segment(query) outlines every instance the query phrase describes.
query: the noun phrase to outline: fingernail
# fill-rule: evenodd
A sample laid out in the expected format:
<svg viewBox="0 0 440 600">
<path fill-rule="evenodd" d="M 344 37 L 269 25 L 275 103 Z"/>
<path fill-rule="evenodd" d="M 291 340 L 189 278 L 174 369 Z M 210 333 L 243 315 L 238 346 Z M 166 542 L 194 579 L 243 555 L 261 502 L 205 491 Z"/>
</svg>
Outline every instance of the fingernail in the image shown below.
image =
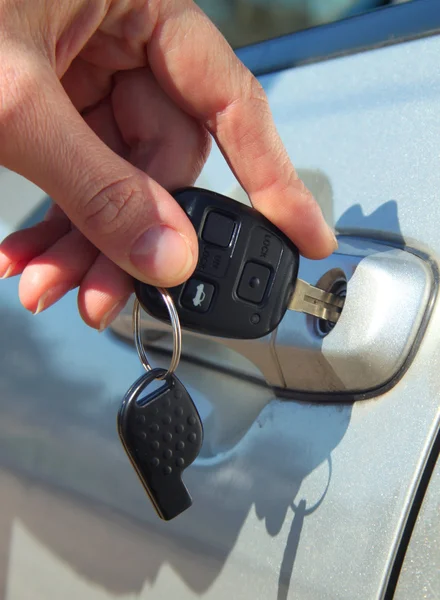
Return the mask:
<svg viewBox="0 0 440 600">
<path fill-rule="evenodd" d="M 40 313 L 58 300 L 62 298 L 72 287 L 65 284 L 59 284 L 47 290 L 39 299 L 38 302 L 37 307 L 33 314 L 36 315 Z"/>
<path fill-rule="evenodd" d="M 14 269 L 15 265 L 14 263 L 11 263 L 6 269 L 2 276 L 1 275 L 1 279 L 7 279 L 12 273 Z"/>
<path fill-rule="evenodd" d="M 134 266 L 148 277 L 157 280 L 167 280 L 173 282 L 186 276 L 193 263 L 193 257 L 191 248 L 186 238 L 175 230 L 167 226 L 159 225 L 161 226 L 154 226 L 141 235 L 132 248 L 131 259 Z"/>
<path fill-rule="evenodd" d="M 335 234 L 331 228 L 329 226 L 329 229 L 333 243 L 333 251 L 336 251 L 338 248 L 339 244 Z"/>
<path fill-rule="evenodd" d="M 130 297 L 126 297 L 126 298 L 117 302 L 103 317 L 100 322 L 99 329 L 99 333 L 103 332 L 112 322 L 118 315 L 122 310 Z"/>
</svg>

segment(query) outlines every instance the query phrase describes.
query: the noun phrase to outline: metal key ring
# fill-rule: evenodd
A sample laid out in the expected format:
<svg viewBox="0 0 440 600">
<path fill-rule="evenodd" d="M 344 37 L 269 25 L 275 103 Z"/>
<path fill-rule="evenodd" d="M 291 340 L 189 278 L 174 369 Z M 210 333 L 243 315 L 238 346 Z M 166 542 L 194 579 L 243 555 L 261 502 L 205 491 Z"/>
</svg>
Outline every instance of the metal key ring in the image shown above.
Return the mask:
<svg viewBox="0 0 440 600">
<path fill-rule="evenodd" d="M 182 339 L 181 329 L 179 317 L 173 299 L 167 290 L 163 288 L 157 288 L 161 295 L 164 301 L 168 311 L 173 331 L 173 352 L 171 362 L 169 368 L 162 376 L 155 378 L 161 380 L 174 373 L 179 363 L 181 355 Z M 147 372 L 154 370 L 147 357 L 142 339 L 140 321 L 140 310 L 141 306 L 138 299 L 135 298 L 133 309 L 133 324 L 134 338 L 137 352 L 142 365 Z"/>
</svg>

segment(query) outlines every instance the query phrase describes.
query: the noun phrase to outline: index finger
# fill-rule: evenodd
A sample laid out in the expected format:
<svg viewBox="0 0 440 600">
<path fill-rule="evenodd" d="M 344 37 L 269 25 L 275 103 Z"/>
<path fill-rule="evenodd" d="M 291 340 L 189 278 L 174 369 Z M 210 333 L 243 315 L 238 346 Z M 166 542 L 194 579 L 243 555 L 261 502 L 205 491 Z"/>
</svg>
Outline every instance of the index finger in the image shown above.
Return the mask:
<svg viewBox="0 0 440 600">
<path fill-rule="evenodd" d="M 238 180 L 249 196 L 253 205 L 294 241 L 302 254 L 311 258 L 323 258 L 337 248 L 335 236 L 326 223 L 317 203 L 297 175 L 275 126 L 266 95 L 261 85 L 237 57 L 228 43 L 203 12 L 190 0 L 171 0 L 161 3 L 156 24 L 149 40 L 147 50 L 150 65 L 159 83 L 182 108 L 202 121 L 215 138 L 219 147 Z"/>
</svg>

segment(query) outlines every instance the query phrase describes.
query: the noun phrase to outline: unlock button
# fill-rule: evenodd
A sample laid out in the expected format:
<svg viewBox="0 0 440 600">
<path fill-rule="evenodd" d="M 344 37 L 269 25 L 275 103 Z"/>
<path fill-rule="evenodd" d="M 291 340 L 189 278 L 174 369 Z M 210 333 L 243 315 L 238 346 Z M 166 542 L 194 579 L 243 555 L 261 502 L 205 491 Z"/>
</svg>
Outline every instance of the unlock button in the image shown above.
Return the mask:
<svg viewBox="0 0 440 600">
<path fill-rule="evenodd" d="M 192 277 L 187 283 L 183 292 L 181 300 L 182 305 L 187 309 L 203 313 L 208 311 L 209 307 L 210 307 L 214 292 L 214 285 Z"/>
</svg>

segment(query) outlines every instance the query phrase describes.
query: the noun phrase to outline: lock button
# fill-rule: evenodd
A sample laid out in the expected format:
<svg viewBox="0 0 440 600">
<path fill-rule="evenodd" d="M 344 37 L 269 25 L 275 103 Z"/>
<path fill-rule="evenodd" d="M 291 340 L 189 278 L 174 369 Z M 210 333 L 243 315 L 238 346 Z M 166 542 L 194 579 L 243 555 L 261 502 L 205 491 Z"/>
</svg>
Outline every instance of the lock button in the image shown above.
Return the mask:
<svg viewBox="0 0 440 600">
<path fill-rule="evenodd" d="M 237 295 L 242 299 L 257 304 L 259 304 L 262 300 L 266 291 L 271 272 L 269 268 L 260 264 L 250 261 L 245 265 L 240 281 L 237 292 Z"/>
</svg>

